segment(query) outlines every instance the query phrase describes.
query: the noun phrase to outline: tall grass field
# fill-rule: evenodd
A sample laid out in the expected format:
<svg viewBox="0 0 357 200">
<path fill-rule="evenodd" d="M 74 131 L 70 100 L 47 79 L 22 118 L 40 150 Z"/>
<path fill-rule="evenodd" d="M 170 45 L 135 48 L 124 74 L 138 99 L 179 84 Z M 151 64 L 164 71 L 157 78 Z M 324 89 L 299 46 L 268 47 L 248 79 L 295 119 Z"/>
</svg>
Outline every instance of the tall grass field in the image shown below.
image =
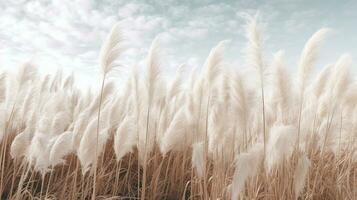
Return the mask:
<svg viewBox="0 0 357 200">
<path fill-rule="evenodd" d="M 336 62 L 326 66 L 318 66 L 319 50 L 330 30 L 324 28 L 317 31 L 306 42 L 296 66 L 287 66 L 283 50 L 268 55 L 264 49 L 264 33 L 257 17 L 249 17 L 245 23 L 246 45 L 243 52 L 245 60 L 240 61 L 243 67 L 232 66 L 224 56 L 228 42 L 222 41 L 212 48 L 203 65 L 194 68 L 185 64 L 178 66 L 176 74 L 167 79 L 163 75 L 165 64 L 159 38 L 154 40 L 146 56 L 144 65 L 124 66 L 120 63 L 122 55 L 128 47 L 125 38 L 125 28 L 120 23 L 113 26 L 102 46 L 99 63 L 100 79 L 95 81 L 98 89 L 85 89 L 79 87 L 74 74 L 69 75 L 60 71 L 54 74 L 41 74 L 35 65 L 29 62 L 17 68 L 17 73 L 11 73 L 0 68 L 0 199 L 141 199 L 202 199 L 207 200 L 240 199 L 292 199 L 357 200 L 357 83 L 350 55 L 342 55 Z M 127 78 L 112 79 L 113 75 L 123 70 L 129 71 Z"/>
</svg>

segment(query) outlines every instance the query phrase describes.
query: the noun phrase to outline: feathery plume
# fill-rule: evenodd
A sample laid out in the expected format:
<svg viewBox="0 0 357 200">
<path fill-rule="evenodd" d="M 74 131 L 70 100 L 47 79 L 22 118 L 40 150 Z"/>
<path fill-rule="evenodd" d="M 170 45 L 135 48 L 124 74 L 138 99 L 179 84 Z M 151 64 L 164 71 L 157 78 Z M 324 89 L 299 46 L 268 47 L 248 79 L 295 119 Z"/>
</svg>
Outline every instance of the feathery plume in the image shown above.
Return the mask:
<svg viewBox="0 0 357 200">
<path fill-rule="evenodd" d="M 351 107 L 357 106 L 357 82 L 355 81 L 354 83 L 350 85 L 350 86 L 346 92 L 346 93 L 343 100 L 343 104 L 348 107 L 348 106 Z"/>
<path fill-rule="evenodd" d="M 306 82 L 315 64 L 319 51 L 319 47 L 324 37 L 328 31 L 328 29 L 324 28 L 316 32 L 308 41 L 305 45 L 304 49 L 303 49 L 299 63 L 298 74 L 299 99 L 300 105 L 299 104 L 298 119 L 298 132 L 296 144 L 297 144 L 297 148 L 299 148 L 300 140 L 302 109 L 303 111 L 304 98 L 305 88 Z"/>
<path fill-rule="evenodd" d="M 71 152 L 73 151 L 72 146 L 72 134 L 74 134 L 70 131 L 66 131 L 55 138 L 55 141 L 51 148 L 49 160 L 50 160 L 50 164 L 51 166 L 55 166 L 59 164 L 63 163 L 66 161 L 62 158 L 67 155 Z"/>
<path fill-rule="evenodd" d="M 289 158 L 292 154 L 294 149 L 294 145 L 296 134 L 297 131 L 295 127 L 291 125 L 284 125 L 274 124 L 270 131 L 269 139 L 267 145 L 267 153 L 266 162 L 268 170 L 272 170 L 274 166 L 278 165 L 285 159 L 289 159 Z"/>
<path fill-rule="evenodd" d="M 103 74 L 106 74 L 118 65 L 115 61 L 121 56 L 125 49 L 123 43 L 123 38 L 120 25 L 121 24 L 117 23 L 112 28 L 106 39 L 103 43 L 100 53 L 100 61 L 101 69 Z"/>
<path fill-rule="evenodd" d="M 50 91 L 58 91 L 58 89 L 62 86 L 63 76 L 63 71 L 62 69 L 58 69 L 56 72 L 55 76 L 53 78 L 51 83 L 50 84 Z"/>
<path fill-rule="evenodd" d="M 284 55 L 284 51 L 279 51 L 274 55 L 273 66 L 273 74 L 274 76 L 273 81 L 273 85 L 274 85 L 272 90 L 274 101 L 278 104 L 278 108 L 281 114 L 285 114 L 285 115 L 282 120 L 285 120 L 289 113 L 289 110 L 287 110 L 291 107 L 289 105 L 291 96 L 291 89 L 290 78 L 286 68 L 285 63 L 283 59 Z"/>
<path fill-rule="evenodd" d="M 146 65 L 145 82 L 145 86 L 147 90 L 148 94 L 148 98 L 149 104 L 152 103 L 152 99 L 160 77 L 160 73 L 161 57 L 160 59 L 161 53 L 158 42 L 158 38 L 155 38 L 152 43 L 148 54 L 146 60 Z"/>
<path fill-rule="evenodd" d="M 37 73 L 37 69 L 34 65 L 29 62 L 27 62 L 20 66 L 20 67 L 17 73 L 17 82 L 20 89 L 26 82 L 27 82 L 34 79 L 35 78 Z"/>
<path fill-rule="evenodd" d="M 40 88 L 39 92 L 40 90 L 40 93 L 44 93 L 44 92 L 49 90 L 49 84 L 50 78 L 51 78 L 49 74 L 47 74 L 44 78 L 43 76 L 43 80 L 42 78 L 40 85 L 41 84 Z"/>
<path fill-rule="evenodd" d="M 63 86 L 62 88 L 66 90 L 68 89 L 72 89 L 73 87 L 74 82 L 75 80 L 74 73 L 72 73 L 72 74 L 66 77 L 64 81 Z"/>
<path fill-rule="evenodd" d="M 261 27 L 258 22 L 259 12 L 253 17 L 248 17 L 246 28 L 246 37 L 248 41 L 246 48 L 246 57 L 247 63 L 253 66 L 258 72 L 260 85 L 262 105 L 262 121 L 263 133 L 264 151 L 264 155 L 266 150 L 266 124 L 265 101 L 264 86 L 265 88 L 264 81 L 264 77 L 266 66 L 264 62 L 263 53 L 263 40 Z"/>
<path fill-rule="evenodd" d="M 203 157 L 205 156 L 204 151 L 204 144 L 203 142 L 199 142 L 192 145 L 192 168 L 193 166 L 196 170 L 198 177 L 201 178 L 204 176 L 206 168 L 205 160 L 207 160 Z"/>
<path fill-rule="evenodd" d="M 298 72 L 299 83 L 302 90 L 303 90 L 305 83 L 306 80 L 310 74 L 316 62 L 318 56 L 319 50 L 319 48 L 322 42 L 329 30 L 330 29 L 324 28 L 322 28 L 312 35 L 305 45 L 300 58 Z"/>
<path fill-rule="evenodd" d="M 264 146 L 260 143 L 258 143 L 253 146 L 247 153 L 243 153 L 239 154 L 236 160 L 235 169 L 233 177 L 233 181 L 231 187 L 231 199 L 233 200 L 237 200 L 241 192 L 244 188 L 245 183 L 248 178 L 251 177 L 255 176 L 258 170 L 261 161 L 263 157 L 263 152 Z"/>
<path fill-rule="evenodd" d="M 59 111 L 61 112 L 56 113 L 53 118 L 52 121 L 50 129 L 50 134 L 57 135 L 63 133 L 70 123 L 70 117 L 69 113 L 64 111 Z"/>
<path fill-rule="evenodd" d="M 298 199 L 299 196 L 303 189 L 304 189 L 306 177 L 308 173 L 309 168 L 311 164 L 310 165 L 310 161 L 305 154 L 299 159 L 294 175 L 294 185 L 295 199 Z"/>
<path fill-rule="evenodd" d="M 43 175 L 48 171 L 49 163 L 49 149 L 48 149 L 52 144 L 50 137 L 42 133 L 38 132 L 37 131 L 31 141 L 31 143 L 28 148 L 26 152 L 25 158 L 26 158 L 29 164 L 34 165 L 34 169 L 39 172 Z"/>
<path fill-rule="evenodd" d="M 11 144 L 10 150 L 10 154 L 12 158 L 17 159 L 21 158 L 21 157 L 25 156 L 26 153 L 31 141 L 30 134 L 28 133 L 28 129 L 25 129 L 24 131 L 15 136 L 15 137 Z"/>
<path fill-rule="evenodd" d="M 333 65 L 327 65 L 318 75 L 313 85 L 313 92 L 318 99 L 321 95 L 322 95 L 324 91 L 330 75 Z"/>
<path fill-rule="evenodd" d="M 221 41 L 211 50 L 205 62 L 204 66 L 204 70 L 203 74 L 202 74 L 206 84 L 207 84 L 208 88 L 211 88 L 213 85 L 218 76 L 221 72 L 223 65 L 223 57 L 225 46 L 228 41 Z"/>
<path fill-rule="evenodd" d="M 176 72 L 176 74 L 168 90 L 167 98 L 166 102 L 169 103 L 171 99 L 172 99 L 181 91 L 182 87 L 182 82 L 184 77 L 183 76 L 184 70 L 186 66 L 187 65 L 183 64 L 179 66 Z"/>
<path fill-rule="evenodd" d="M 121 160 L 126 154 L 132 152 L 133 148 L 135 145 L 137 141 L 137 136 L 133 119 L 128 116 L 124 118 L 124 119 L 119 126 L 114 137 L 114 149 L 116 156 L 117 161 Z"/>
<path fill-rule="evenodd" d="M 90 165 L 93 164 L 101 153 L 103 149 L 108 136 L 106 133 L 107 130 L 102 130 L 98 135 L 98 142 L 95 140 L 97 140 L 96 135 L 97 128 L 98 122 L 97 124 L 97 119 L 93 118 L 89 123 L 80 142 L 79 147 L 77 151 L 77 155 L 79 159 L 82 166 L 82 173 L 84 174 L 90 169 Z M 97 148 L 92 148 L 96 146 L 97 144 Z M 97 150 L 97 153 L 94 152 Z"/>
<path fill-rule="evenodd" d="M 184 143 L 189 146 L 190 142 L 190 140 L 191 139 L 187 138 L 186 131 L 186 117 L 185 108 L 181 107 L 177 113 L 175 115 L 168 128 L 161 139 L 160 148 L 161 153 L 164 155 L 171 150 L 176 150 L 181 149 L 181 148 Z"/>
<path fill-rule="evenodd" d="M 39 98 L 36 97 L 39 97 L 39 92 L 36 87 L 31 87 L 33 88 L 29 88 L 27 93 L 25 97 L 22 105 L 20 111 L 20 115 L 24 121 L 27 117 L 28 119 L 28 113 L 33 109 L 35 105 L 35 101 Z"/>
<path fill-rule="evenodd" d="M 333 87 L 332 94 L 334 98 L 341 98 L 346 91 L 351 81 L 351 78 L 350 67 L 352 63 L 352 59 L 350 55 L 346 54 L 341 56 L 338 60 L 336 64 L 333 73 L 334 77 L 331 81 L 331 84 L 333 84 Z"/>
<path fill-rule="evenodd" d="M 246 33 L 246 37 L 248 41 L 246 48 L 246 56 L 248 63 L 249 64 L 253 66 L 260 74 L 263 74 L 265 69 L 265 65 L 263 59 L 262 53 L 263 45 L 263 41 L 264 41 L 261 28 L 262 28 L 258 21 L 259 15 L 260 14 L 257 14 L 253 17 L 249 16 L 248 18 L 247 16 L 247 23 L 245 29 Z"/>
</svg>

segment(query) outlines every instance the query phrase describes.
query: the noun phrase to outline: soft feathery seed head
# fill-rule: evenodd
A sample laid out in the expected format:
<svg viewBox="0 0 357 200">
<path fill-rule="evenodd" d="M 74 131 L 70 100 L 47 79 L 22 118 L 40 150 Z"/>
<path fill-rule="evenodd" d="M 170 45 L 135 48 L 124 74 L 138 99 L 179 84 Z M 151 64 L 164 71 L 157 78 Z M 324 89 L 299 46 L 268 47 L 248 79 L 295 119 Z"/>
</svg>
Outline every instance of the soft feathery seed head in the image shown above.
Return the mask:
<svg viewBox="0 0 357 200">
<path fill-rule="evenodd" d="M 286 113 L 290 107 L 292 93 L 291 92 L 291 82 L 290 78 L 284 59 L 284 52 L 282 51 L 278 51 L 274 56 L 272 67 L 273 72 L 273 76 L 272 101 L 276 103 L 277 103 L 278 107 L 277 109 L 281 109 L 280 110 L 286 117 Z"/>
<path fill-rule="evenodd" d="M 274 124 L 270 131 L 269 138 L 267 145 L 267 153 L 266 162 L 268 170 L 272 170 L 274 166 L 278 165 L 285 159 L 289 159 L 293 152 L 297 130 L 294 126 L 290 125 Z"/>
<path fill-rule="evenodd" d="M 117 59 L 121 56 L 125 49 L 124 45 L 123 44 L 123 38 L 120 23 L 116 23 L 112 28 L 106 39 L 103 44 L 100 53 L 100 63 L 101 69 L 103 74 L 106 74 L 113 69 L 113 68 L 118 66 Z"/>
<path fill-rule="evenodd" d="M 322 95 L 325 89 L 326 85 L 327 82 L 332 69 L 333 65 L 328 65 L 324 67 L 324 68 L 319 74 L 316 79 L 313 85 L 313 91 L 314 95 L 318 98 Z"/>
<path fill-rule="evenodd" d="M 301 55 L 299 63 L 298 74 L 298 78 L 300 86 L 300 87 L 304 87 L 304 83 L 310 74 L 315 64 L 318 57 L 319 52 L 319 48 L 322 42 L 329 30 L 328 28 L 322 28 L 313 34 L 310 39 L 306 43 Z"/>
<path fill-rule="evenodd" d="M 295 198 L 298 199 L 298 197 L 304 188 L 305 184 L 305 180 L 311 163 L 307 156 L 305 155 L 304 155 L 299 159 L 294 175 L 294 186 Z"/>
<path fill-rule="evenodd" d="M 155 89 L 156 89 L 158 81 L 159 81 L 161 72 L 161 51 L 158 42 L 158 37 L 156 37 L 153 41 L 146 59 L 146 64 L 145 85 L 146 89 L 147 87 L 148 97 L 149 101 L 151 101 L 153 97 Z"/>
<path fill-rule="evenodd" d="M 336 98 L 340 98 L 344 94 L 347 89 L 349 84 L 350 84 L 351 80 L 350 66 L 352 65 L 352 58 L 349 54 L 345 54 L 340 57 L 335 66 L 333 73 L 334 78 L 333 79 L 332 77 L 331 84 L 335 85 L 333 87 L 333 96 Z"/>
<path fill-rule="evenodd" d="M 71 152 L 73 151 L 72 144 L 72 138 L 73 132 L 69 131 L 67 131 L 63 133 L 56 137 L 54 144 L 53 144 L 50 152 L 50 156 L 49 158 L 51 167 L 52 166 L 56 166 L 58 164 L 63 163 L 66 161 L 62 158 Z"/>
<path fill-rule="evenodd" d="M 26 62 L 22 65 L 21 65 L 18 71 L 17 76 L 17 81 L 20 89 L 26 82 L 27 82 L 34 79 L 36 77 L 37 73 L 37 68 L 30 62 Z"/>
<path fill-rule="evenodd" d="M 120 124 L 115 134 L 114 139 L 114 149 L 116 157 L 116 160 L 119 161 L 128 153 L 132 152 L 133 149 L 137 143 L 137 127 L 134 123 L 135 119 L 130 116 L 126 116 L 122 122 Z"/>
<path fill-rule="evenodd" d="M 205 158 L 204 149 L 204 143 L 202 142 L 198 143 L 196 143 L 192 145 L 192 150 L 193 148 L 192 155 L 192 162 L 193 166 L 196 170 L 198 177 L 203 178 L 206 168 Z"/>
<path fill-rule="evenodd" d="M 182 91 L 182 84 L 184 76 L 185 68 L 186 68 L 186 64 L 181 64 L 178 68 L 176 72 L 175 76 L 168 90 L 168 93 L 166 98 L 166 102 L 168 103 L 176 96 Z"/>
<path fill-rule="evenodd" d="M 254 17 L 252 16 L 246 16 L 246 28 L 245 26 L 246 37 L 248 41 L 246 45 L 245 54 L 247 62 L 247 64 L 253 66 L 259 73 L 261 77 L 265 70 L 265 64 L 264 64 L 262 52 L 264 40 L 262 30 L 262 26 L 259 22 L 259 13 L 257 13 Z"/>
<path fill-rule="evenodd" d="M 209 89 L 210 88 L 214 85 L 214 84 L 219 74 L 221 74 L 223 66 L 223 58 L 225 47 L 228 42 L 227 40 L 219 42 L 212 50 L 211 50 L 209 55 L 206 60 L 204 66 L 203 78 Z"/>
</svg>

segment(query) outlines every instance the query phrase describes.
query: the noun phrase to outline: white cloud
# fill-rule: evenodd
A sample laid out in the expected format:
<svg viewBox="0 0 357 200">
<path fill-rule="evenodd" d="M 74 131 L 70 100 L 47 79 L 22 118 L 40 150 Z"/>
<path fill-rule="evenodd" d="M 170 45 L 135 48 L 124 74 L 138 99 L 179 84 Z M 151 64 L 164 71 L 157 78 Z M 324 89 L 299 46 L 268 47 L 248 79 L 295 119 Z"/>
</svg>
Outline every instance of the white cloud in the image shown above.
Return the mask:
<svg viewBox="0 0 357 200">
<path fill-rule="evenodd" d="M 240 60 L 239 52 L 245 41 L 242 35 L 243 19 L 238 15 L 243 12 L 254 14 L 259 8 L 265 21 L 269 24 L 267 28 L 268 33 L 272 33 L 270 38 L 272 43 L 269 48 L 283 48 L 288 47 L 288 51 L 299 52 L 310 33 L 325 24 L 331 26 L 338 24 L 342 17 L 346 16 L 340 26 L 350 32 L 348 37 L 353 38 L 357 30 L 353 26 L 353 8 L 357 4 L 352 2 L 346 3 L 348 7 L 341 5 L 342 12 L 336 7 L 335 14 L 326 11 L 330 9 L 321 4 L 319 8 L 313 5 L 308 6 L 304 0 L 292 3 L 277 0 L 263 3 L 258 1 L 226 1 L 222 3 L 211 0 L 203 1 L 182 1 L 168 0 L 150 1 L 138 0 L 129 2 L 124 0 L 112 1 L 77 0 L 16 0 L 12 1 L 0 1 L 0 64 L 12 67 L 33 58 L 39 65 L 43 65 L 47 68 L 62 67 L 89 74 L 94 74 L 96 70 L 98 53 L 102 40 L 115 22 L 122 20 L 128 42 L 130 48 L 123 57 L 124 62 L 132 64 L 144 58 L 153 38 L 158 35 L 162 46 L 170 56 L 168 60 L 175 65 L 194 58 L 195 64 L 202 62 L 209 51 L 217 42 L 226 39 L 232 39 L 230 58 Z M 356 53 L 356 48 L 349 48 Z M 349 44 L 341 42 L 345 47 Z"/>
</svg>

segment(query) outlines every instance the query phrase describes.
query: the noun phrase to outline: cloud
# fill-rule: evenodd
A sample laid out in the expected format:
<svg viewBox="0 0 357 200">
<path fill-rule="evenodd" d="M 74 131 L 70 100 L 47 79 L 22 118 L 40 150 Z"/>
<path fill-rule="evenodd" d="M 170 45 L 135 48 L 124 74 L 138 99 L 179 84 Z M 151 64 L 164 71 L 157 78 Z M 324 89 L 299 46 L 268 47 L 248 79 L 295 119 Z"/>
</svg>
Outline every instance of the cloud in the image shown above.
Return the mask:
<svg viewBox="0 0 357 200">
<path fill-rule="evenodd" d="M 103 4 L 89 0 L 69 0 L 35 1 L 28 1 L 0 2 L 0 7 L 5 9 L 0 14 L 0 36 L 1 52 L 5 53 L 9 64 L 15 60 L 14 58 L 34 57 L 38 60 L 46 60 L 45 65 L 60 66 L 71 69 L 84 69 L 88 64 L 94 67 L 97 63 L 97 55 L 99 51 L 101 42 L 111 27 L 116 21 L 121 20 L 126 33 L 126 37 L 130 44 L 130 49 L 124 56 L 128 63 L 135 63 L 129 59 L 135 60 L 144 57 L 152 40 L 156 35 L 160 35 L 162 46 L 178 46 L 177 51 L 172 50 L 168 52 L 175 54 L 182 50 L 194 47 L 187 42 L 179 46 L 184 41 L 203 41 L 210 36 L 210 29 L 217 27 L 219 23 L 224 22 L 224 13 L 232 9 L 229 5 L 220 3 L 216 4 L 204 4 L 196 9 L 192 15 L 191 4 L 183 4 L 173 1 L 162 5 L 176 4 L 177 6 L 167 7 L 168 12 L 157 6 L 160 2 L 149 4 L 144 1 L 137 1 L 128 3 L 124 1 Z M 225 28 L 233 29 L 238 25 L 232 19 L 225 25 L 219 25 L 220 29 Z M 183 54 L 175 57 L 189 57 Z M 75 58 L 77 62 L 71 62 Z M 51 63 L 51 59 L 57 61 Z M 75 64 L 79 66 L 72 67 Z"/>
<path fill-rule="evenodd" d="M 254 1 L 225 1 L 219 2 L 211 0 L 199 1 L 156 0 L 152 1 L 137 0 L 128 2 L 124 0 L 110 1 L 80 0 L 16 0 L 12 1 L 0 1 L 0 62 L 7 66 L 13 67 L 29 59 L 35 59 L 39 64 L 49 68 L 62 67 L 66 69 L 95 74 L 98 63 L 98 55 L 101 43 L 113 24 L 118 21 L 122 22 L 129 48 L 122 59 L 129 65 L 135 63 L 144 58 L 153 39 L 158 35 L 161 44 L 169 56 L 170 65 L 176 65 L 195 58 L 195 64 L 202 62 L 208 54 L 209 50 L 221 40 L 232 39 L 230 51 L 227 56 L 234 60 L 242 60 L 239 52 L 245 42 L 242 29 L 244 21 L 239 15 L 246 12 L 254 14 L 257 10 L 261 10 L 263 21 L 268 22 L 267 31 L 270 35 L 267 48 L 275 50 L 287 47 L 287 56 L 291 52 L 299 52 L 310 33 L 324 25 L 332 27 L 336 24 L 345 31 L 350 31 L 349 38 L 355 37 L 356 29 L 352 28 L 355 3 L 350 0 L 347 7 L 343 5 L 321 4 L 306 4 L 306 1 L 287 2 L 283 0 L 278 0 L 266 2 Z M 337 9 L 335 14 L 328 12 L 332 7 Z M 346 46 L 346 42 L 340 42 Z"/>
</svg>

